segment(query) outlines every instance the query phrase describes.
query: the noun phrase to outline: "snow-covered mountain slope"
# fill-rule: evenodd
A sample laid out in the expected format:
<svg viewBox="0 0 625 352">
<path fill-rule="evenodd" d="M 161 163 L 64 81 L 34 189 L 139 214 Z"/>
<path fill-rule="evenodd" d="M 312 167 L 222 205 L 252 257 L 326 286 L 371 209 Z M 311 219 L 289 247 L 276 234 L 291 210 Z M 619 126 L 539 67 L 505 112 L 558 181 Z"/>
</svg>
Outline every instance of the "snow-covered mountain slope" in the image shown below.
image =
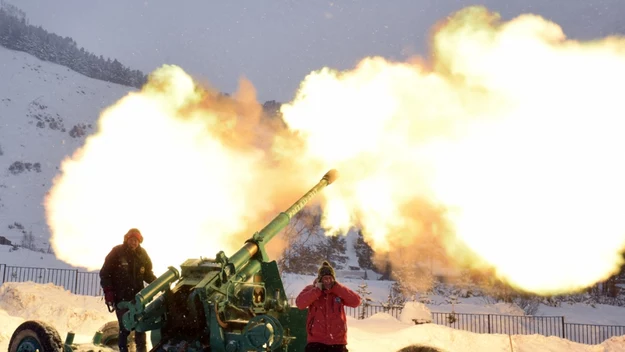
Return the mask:
<svg viewBox="0 0 625 352">
<path fill-rule="evenodd" d="M 0 46 L 0 235 L 17 244 L 21 243 L 24 233 L 32 235 L 38 248 L 47 249 L 50 236 L 46 223 L 43 202 L 46 193 L 50 190 L 53 178 L 57 175 L 62 160 L 83 144 L 85 137 L 95 131 L 98 117 L 101 111 L 135 88 L 128 87 L 89 78 L 62 66 L 43 61 L 23 52 L 13 51 Z"/>
</svg>

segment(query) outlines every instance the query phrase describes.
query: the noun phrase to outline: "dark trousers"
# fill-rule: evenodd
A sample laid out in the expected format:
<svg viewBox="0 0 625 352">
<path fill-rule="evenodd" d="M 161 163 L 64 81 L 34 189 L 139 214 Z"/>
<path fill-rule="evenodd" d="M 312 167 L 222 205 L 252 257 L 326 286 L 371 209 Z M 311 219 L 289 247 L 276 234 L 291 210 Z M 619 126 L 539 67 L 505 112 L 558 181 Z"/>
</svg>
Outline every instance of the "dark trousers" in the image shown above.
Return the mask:
<svg viewBox="0 0 625 352">
<path fill-rule="evenodd" d="M 122 321 L 123 314 L 127 312 L 127 309 L 116 309 L 116 314 L 119 326 L 119 331 L 118 344 L 120 352 L 128 352 L 128 336 L 130 335 L 130 331 L 125 328 Z M 135 331 L 134 338 L 137 352 L 147 352 L 146 343 L 146 332 L 139 332 Z"/>
<path fill-rule="evenodd" d="M 321 343 L 315 342 L 314 342 L 306 344 L 305 352 L 348 352 L 348 350 L 345 345 L 338 344 L 332 345 L 328 345 Z"/>
</svg>

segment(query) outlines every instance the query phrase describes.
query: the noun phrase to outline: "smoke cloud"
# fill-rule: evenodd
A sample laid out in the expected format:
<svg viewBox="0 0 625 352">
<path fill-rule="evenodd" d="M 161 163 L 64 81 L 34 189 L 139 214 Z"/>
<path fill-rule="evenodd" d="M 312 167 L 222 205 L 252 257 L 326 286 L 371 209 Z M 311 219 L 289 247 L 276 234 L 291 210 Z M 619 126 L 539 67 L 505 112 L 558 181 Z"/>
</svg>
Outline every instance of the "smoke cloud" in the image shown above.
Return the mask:
<svg viewBox="0 0 625 352">
<path fill-rule="evenodd" d="M 608 277 L 621 266 L 625 232 L 624 140 L 620 135 L 623 114 L 619 86 L 625 79 L 625 39 L 616 36 L 591 42 L 568 40 L 558 25 L 535 15 L 522 15 L 506 23 L 483 7 L 470 7 L 452 15 L 433 29 L 430 56 L 397 63 L 378 57 L 364 58 L 353 70 L 341 71 L 323 67 L 304 78 L 294 100 L 282 106 L 282 119 L 264 117 L 251 83 L 242 79 L 239 92 L 230 98 L 198 84 L 178 67 L 167 66 L 155 71 L 142 91 L 130 94 L 102 113 L 98 130 L 73 157 L 66 159 L 46 203 L 53 246 L 60 259 L 98 269 L 106 253 L 131 226 L 143 230 L 146 246 L 161 269 L 190 257 L 210 256 L 222 249 L 229 255 L 282 209 L 290 205 L 332 167 L 339 170 L 341 178 L 316 198 L 324 208 L 323 223 L 329 234 L 343 233 L 353 226 L 362 227 L 367 240 L 381 256 L 402 268 L 427 259 L 492 272 L 498 277 L 523 290 L 545 294 L 575 291 Z M 278 256 L 281 246 L 277 242 L 273 253 Z"/>
</svg>

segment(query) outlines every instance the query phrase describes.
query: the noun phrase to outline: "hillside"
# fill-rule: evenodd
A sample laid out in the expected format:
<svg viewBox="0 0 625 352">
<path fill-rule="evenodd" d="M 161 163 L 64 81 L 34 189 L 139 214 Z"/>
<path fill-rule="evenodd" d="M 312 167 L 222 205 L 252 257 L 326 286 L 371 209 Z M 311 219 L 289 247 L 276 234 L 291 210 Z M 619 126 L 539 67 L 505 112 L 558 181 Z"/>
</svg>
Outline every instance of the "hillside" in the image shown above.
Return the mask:
<svg viewBox="0 0 625 352">
<path fill-rule="evenodd" d="M 73 153 L 96 128 L 96 122 L 101 110 L 127 94 L 132 88 L 89 78 L 62 66 L 43 61 L 23 52 L 13 51 L 0 46 L 0 75 L 2 81 L 0 91 L 0 235 L 20 244 L 25 234 L 32 235 L 36 247 L 46 250 L 50 236 L 46 223 L 42 201 L 52 182 L 64 157 Z"/>
</svg>

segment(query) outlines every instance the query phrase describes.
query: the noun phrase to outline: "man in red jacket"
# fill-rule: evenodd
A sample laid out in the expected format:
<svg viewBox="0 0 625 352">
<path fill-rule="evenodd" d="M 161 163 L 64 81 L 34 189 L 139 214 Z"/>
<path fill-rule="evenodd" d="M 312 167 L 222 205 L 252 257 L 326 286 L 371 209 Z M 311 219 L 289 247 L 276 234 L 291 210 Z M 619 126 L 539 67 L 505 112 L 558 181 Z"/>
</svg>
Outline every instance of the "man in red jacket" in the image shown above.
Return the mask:
<svg viewBox="0 0 625 352">
<path fill-rule="evenodd" d="M 334 270 L 326 260 L 318 270 L 318 276 L 312 285 L 306 286 L 296 299 L 296 306 L 302 310 L 308 308 L 307 321 L 307 339 L 306 352 L 347 352 L 347 324 L 344 306 L 355 307 L 360 306 L 361 300 L 359 295 L 336 281 Z"/>
</svg>

